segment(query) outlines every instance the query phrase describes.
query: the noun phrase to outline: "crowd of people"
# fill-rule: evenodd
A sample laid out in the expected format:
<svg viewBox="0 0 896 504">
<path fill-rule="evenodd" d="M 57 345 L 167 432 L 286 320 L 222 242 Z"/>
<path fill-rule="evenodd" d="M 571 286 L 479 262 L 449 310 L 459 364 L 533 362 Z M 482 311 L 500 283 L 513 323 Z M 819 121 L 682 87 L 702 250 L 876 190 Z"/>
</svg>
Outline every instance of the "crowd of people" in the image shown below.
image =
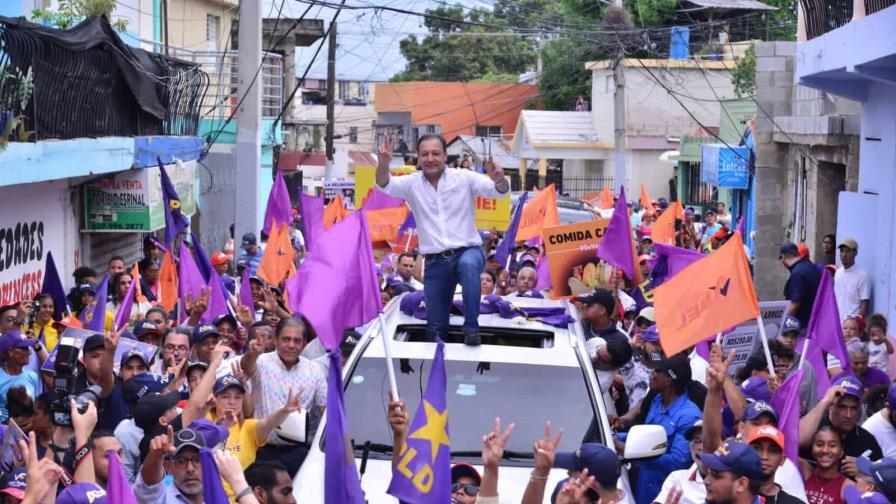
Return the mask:
<svg viewBox="0 0 896 504">
<path fill-rule="evenodd" d="M 223 502 L 276 504 L 296 502 L 291 485 L 327 406 L 328 357 L 307 318 L 288 309 L 281 285 L 270 285 L 257 274 L 265 246 L 249 232 L 240 238 L 241 254 L 214 253 L 204 259 L 216 270 L 233 312 L 208 320 L 209 292 L 181 298 L 174 312 L 159 305 L 163 245 L 150 236 L 144 241 L 144 256 L 131 267 L 120 256 L 109 259 L 105 273 L 78 267 L 62 308 L 49 292 L 0 308 L 0 433 L 3 439 L 0 503 L 98 503 L 126 488 L 140 504 Z M 855 262 L 860 244 L 827 236 L 818 263 L 811 262 L 806 247 L 790 243 L 781 246 L 780 259 L 791 275 L 781 290 L 788 303 L 780 332 L 769 343 L 771 363 L 761 351 L 751 355 L 735 374 L 730 373 L 734 356 L 716 342 L 705 356 L 694 349 L 666 356 L 651 302 L 651 224 L 669 205 L 661 198 L 650 208 L 632 209 L 631 225 L 638 242 L 644 283 L 635 285 L 618 276 L 611 285 L 574 297 L 590 358 L 611 415 L 612 443 L 586 443 L 573 453 L 556 452 L 562 435 L 547 424 L 544 437 L 533 441 L 533 468 L 522 502 L 540 504 L 548 493 L 554 503 L 612 503 L 631 498 L 637 503 L 896 503 L 896 359 L 885 316 L 870 313 L 870 278 Z M 421 250 L 383 255 L 376 267 L 383 302 L 410 292 L 425 290 L 431 339 L 446 336 L 448 314 L 438 315 L 440 304 L 449 304 L 461 283 L 465 303 L 477 307 L 483 295 L 538 298 L 550 295 L 537 276 L 545 256 L 539 240 L 514 244 L 504 265 L 497 258 L 500 233 L 465 233 L 472 220 L 459 205 L 455 228 L 447 229 L 417 180 L 392 181 L 378 172 L 377 186 L 409 201 L 421 230 Z M 849 363 L 828 356 L 826 370 L 800 366 L 801 346 L 824 270 L 831 269 Z M 453 503 L 499 503 L 498 480 L 504 447 L 514 430 L 499 421 L 483 436 L 482 473 L 469 464 L 456 464 L 451 471 Z M 675 242 L 682 247 L 710 253 L 730 239 L 733 219 L 721 203 L 696 222 L 694 209 L 687 209 Z M 632 496 L 618 487 L 629 429 L 644 424 L 662 425 L 668 438 L 664 455 L 628 466 Z M 772 404 L 775 393 L 787 378 L 800 371 L 798 453 L 789 454 L 783 414 Z M 441 179 L 448 189 L 502 197 L 510 188 L 500 169 L 489 161 L 484 175 L 466 172 Z M 77 316 L 102 305 L 105 334 L 93 333 L 79 342 L 76 368 L 68 377 L 58 364 Z M 408 435 L 409 413 L 400 397 L 387 408 L 396 465 Z M 417 147 L 422 172 L 444 177 L 444 141 L 434 136 Z M 465 310 L 464 344 L 481 345 L 474 310 Z M 297 214 L 289 234 L 299 263 L 306 251 Z M 360 335 L 348 327 L 340 347 L 344 364 Z M 568 470 L 569 478 L 550 489 L 548 479 L 552 467 Z M 136 347 L 117 351 L 127 338 L 158 350 L 149 354 Z M 817 394 L 816 380 L 823 372 L 834 385 Z M 442 229 L 442 236 L 426 236 L 426 227 Z M 112 321 L 123 318 L 128 323 L 119 330 Z M 830 258 L 838 251 L 841 267 Z"/>
</svg>

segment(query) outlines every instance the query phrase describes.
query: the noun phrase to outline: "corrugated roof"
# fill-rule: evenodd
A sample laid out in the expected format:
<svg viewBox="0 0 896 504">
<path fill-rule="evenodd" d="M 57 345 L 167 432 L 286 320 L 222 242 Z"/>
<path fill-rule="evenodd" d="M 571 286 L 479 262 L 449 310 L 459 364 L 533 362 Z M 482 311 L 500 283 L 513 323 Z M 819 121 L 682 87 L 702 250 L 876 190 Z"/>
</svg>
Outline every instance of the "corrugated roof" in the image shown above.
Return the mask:
<svg viewBox="0 0 896 504">
<path fill-rule="evenodd" d="M 701 7 L 715 9 L 748 10 L 763 10 L 767 11 L 772 10 L 777 10 L 777 7 L 771 6 L 755 0 L 687 0 L 687 3 L 693 4 Z"/>
<path fill-rule="evenodd" d="M 584 143 L 598 142 L 597 134 L 593 124 L 591 112 L 553 111 L 542 111 L 526 110 L 521 112 L 521 121 L 525 124 L 528 140 L 534 145 L 556 143 Z"/>
</svg>

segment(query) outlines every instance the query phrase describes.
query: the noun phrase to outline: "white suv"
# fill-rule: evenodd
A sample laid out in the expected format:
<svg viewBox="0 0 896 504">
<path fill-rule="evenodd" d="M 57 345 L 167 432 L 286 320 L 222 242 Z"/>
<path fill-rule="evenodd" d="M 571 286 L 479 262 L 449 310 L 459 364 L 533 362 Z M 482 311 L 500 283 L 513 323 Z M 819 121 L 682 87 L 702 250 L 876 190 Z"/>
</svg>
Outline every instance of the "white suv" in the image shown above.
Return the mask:
<svg viewBox="0 0 896 504">
<path fill-rule="evenodd" d="M 501 503 L 520 503 L 533 466 L 532 445 L 543 436 L 546 421 L 550 420 L 555 429 L 566 429 L 558 451 L 575 451 L 584 442 L 600 442 L 614 449 L 607 412 L 585 345 L 575 308 L 566 301 L 514 298 L 513 303 L 521 307 L 563 307 L 577 321 L 562 329 L 522 318 L 505 319 L 495 314 L 479 316 L 483 344 L 475 348 L 462 344 L 462 317 L 451 316 L 451 331 L 445 350 L 445 360 L 452 463 L 467 462 L 481 471 L 481 437 L 492 428 L 494 417 L 500 417 L 504 426 L 512 422 L 517 425 L 505 449 L 505 459 L 500 468 L 498 485 Z M 391 479 L 391 431 L 386 418 L 389 385 L 379 324 L 375 321 L 367 330 L 346 365 L 344 372 L 347 425 L 367 502 L 374 504 L 398 502 L 385 493 Z M 413 416 L 426 385 L 436 345 L 425 340 L 425 322 L 401 313 L 398 298 L 388 305 L 385 312 L 386 334 L 390 335 L 399 392 Z M 294 481 L 294 494 L 299 502 L 324 502 L 323 420 L 312 442 L 309 453 Z M 624 460 L 657 457 L 666 451 L 666 434 L 661 426 L 636 426 L 629 434 Z M 544 501 L 548 503 L 554 486 L 568 475 L 564 469 L 551 470 Z M 618 485 L 629 502 L 634 502 L 624 466 Z"/>
</svg>

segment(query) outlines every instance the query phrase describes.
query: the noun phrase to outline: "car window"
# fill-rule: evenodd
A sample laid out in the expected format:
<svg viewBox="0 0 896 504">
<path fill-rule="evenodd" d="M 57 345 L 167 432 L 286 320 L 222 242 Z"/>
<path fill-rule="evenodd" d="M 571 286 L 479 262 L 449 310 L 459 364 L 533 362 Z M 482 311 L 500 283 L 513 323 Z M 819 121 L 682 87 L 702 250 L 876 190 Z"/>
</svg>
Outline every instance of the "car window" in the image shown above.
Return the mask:
<svg viewBox="0 0 896 504">
<path fill-rule="evenodd" d="M 561 426 L 566 430 L 559 450 L 574 451 L 585 441 L 601 442 L 599 430 L 593 426 L 594 414 L 585 381 L 585 376 L 580 368 L 491 362 L 487 366 L 476 362 L 446 360 L 449 427 L 453 454 L 468 452 L 462 456 L 453 456 L 454 461 L 476 460 L 482 447 L 481 437 L 492 428 L 494 417 L 501 417 L 503 426 L 515 421 L 516 427 L 505 450 L 522 453 L 520 459 L 507 462 L 511 464 L 531 465 L 531 454 L 533 442 L 543 436 L 545 421 L 550 420 L 555 430 Z M 386 416 L 388 384 L 384 359 L 376 357 L 362 357 L 346 382 L 345 402 L 349 434 L 359 450 L 368 441 L 374 445 L 392 445 L 392 439 Z M 398 388 L 413 417 L 427 383 L 431 360 L 401 359 L 396 366 Z"/>
</svg>

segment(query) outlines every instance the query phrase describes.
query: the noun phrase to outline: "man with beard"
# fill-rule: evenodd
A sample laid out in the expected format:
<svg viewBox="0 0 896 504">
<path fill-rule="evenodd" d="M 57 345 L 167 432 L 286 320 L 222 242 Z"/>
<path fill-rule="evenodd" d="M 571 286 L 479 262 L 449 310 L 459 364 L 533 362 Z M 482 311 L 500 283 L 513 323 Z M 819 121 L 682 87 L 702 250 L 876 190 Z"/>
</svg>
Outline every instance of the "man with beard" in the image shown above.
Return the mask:
<svg viewBox="0 0 896 504">
<path fill-rule="evenodd" d="M 775 481 L 775 476 L 778 468 L 782 466 L 785 460 L 785 439 L 783 434 L 776 428 L 770 425 L 765 425 L 751 430 L 748 440 L 749 445 L 755 450 L 761 463 L 763 476 L 759 493 L 764 498 L 766 503 L 783 504 L 799 504 L 803 501 L 785 492 Z"/>
<path fill-rule="evenodd" d="M 170 425 L 167 433 L 157 436 L 151 440 L 149 451 L 134 487 L 134 493 L 139 504 L 202 504 L 204 500 L 202 474 L 199 450 L 206 447 L 204 439 L 197 431 L 188 428 L 180 430 L 175 435 Z M 173 477 L 173 485 L 165 485 L 164 480 L 166 472 Z"/>
<path fill-rule="evenodd" d="M 762 483 L 764 476 L 760 459 L 756 451 L 744 443 L 733 441 L 727 441 L 713 453 L 703 453 L 699 455 L 699 459 L 706 467 L 708 471 L 704 480 L 707 493 L 706 502 L 710 504 L 758 504 L 764 502 L 759 496 Z"/>
</svg>

